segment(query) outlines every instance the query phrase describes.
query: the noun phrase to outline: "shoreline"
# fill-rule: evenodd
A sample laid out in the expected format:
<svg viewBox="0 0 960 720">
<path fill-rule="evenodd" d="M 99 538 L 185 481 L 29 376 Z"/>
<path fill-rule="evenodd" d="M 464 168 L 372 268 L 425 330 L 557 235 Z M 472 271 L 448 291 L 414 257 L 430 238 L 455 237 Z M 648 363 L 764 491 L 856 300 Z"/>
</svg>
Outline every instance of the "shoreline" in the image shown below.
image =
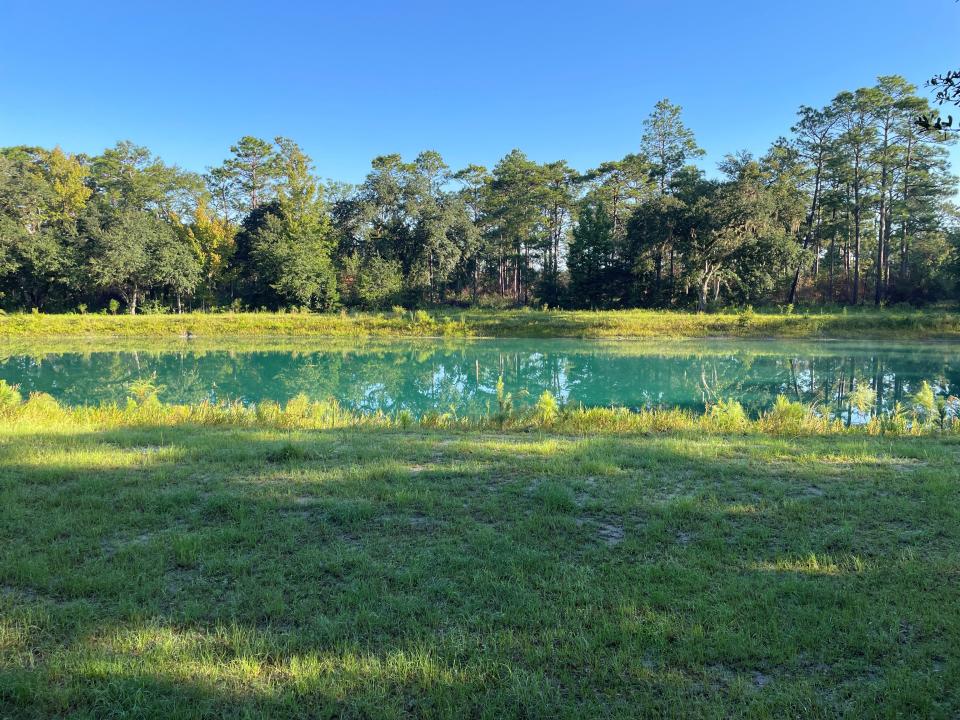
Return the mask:
<svg viewBox="0 0 960 720">
<path fill-rule="evenodd" d="M 0 348 L 6 342 L 37 338 L 48 340 L 113 340 L 133 338 L 170 341 L 255 338 L 367 339 L 407 339 L 430 340 L 469 339 L 552 339 L 625 341 L 655 339 L 670 340 L 698 339 L 702 340 L 743 339 L 762 341 L 785 339 L 834 340 L 893 340 L 960 341 L 960 313 L 943 310 L 898 311 L 890 310 L 859 310 L 846 314 L 837 312 L 814 314 L 736 313 L 701 314 L 689 312 L 634 310 L 612 311 L 443 311 L 429 312 L 330 314 L 241 313 L 195 313 L 179 315 L 58 315 L 30 314 L 0 315 Z"/>
</svg>

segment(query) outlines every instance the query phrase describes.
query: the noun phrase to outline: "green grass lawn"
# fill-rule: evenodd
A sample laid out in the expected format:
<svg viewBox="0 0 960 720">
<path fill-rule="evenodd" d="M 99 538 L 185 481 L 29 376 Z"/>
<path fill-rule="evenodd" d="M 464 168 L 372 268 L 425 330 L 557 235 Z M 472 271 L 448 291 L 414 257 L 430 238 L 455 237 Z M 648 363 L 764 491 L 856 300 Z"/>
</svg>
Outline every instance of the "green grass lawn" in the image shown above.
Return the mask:
<svg viewBox="0 0 960 720">
<path fill-rule="evenodd" d="M 816 310 L 793 313 L 728 311 L 708 314 L 677 311 L 637 310 L 609 311 L 459 310 L 333 314 L 223 313 L 143 316 L 10 314 L 0 316 L 0 340 L 74 337 L 151 338 L 155 339 L 271 336 L 382 337 L 593 337 L 600 338 L 643 337 L 672 338 L 718 336 L 744 337 L 945 338 L 960 338 L 960 313 L 943 310 L 916 310 L 853 308 L 846 312 Z"/>
<path fill-rule="evenodd" d="M 791 438 L 675 432 L 584 437 L 536 432 L 438 431 L 354 427 L 328 430 L 173 425 L 116 426 L 73 416 L 9 419 L 0 423 L 0 718 L 363 717 L 957 717 L 960 713 L 960 440 L 956 435 L 897 438 L 859 434 Z"/>
</svg>

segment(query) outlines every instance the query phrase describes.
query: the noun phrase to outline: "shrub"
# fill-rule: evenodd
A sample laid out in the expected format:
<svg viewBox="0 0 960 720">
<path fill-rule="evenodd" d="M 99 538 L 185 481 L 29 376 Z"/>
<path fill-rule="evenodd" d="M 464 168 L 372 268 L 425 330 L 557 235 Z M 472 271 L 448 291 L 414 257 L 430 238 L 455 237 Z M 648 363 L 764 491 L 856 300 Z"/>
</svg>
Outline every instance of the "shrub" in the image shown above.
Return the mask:
<svg viewBox="0 0 960 720">
<path fill-rule="evenodd" d="M 451 413 L 447 412 L 429 411 L 419 418 L 421 427 L 433 429 L 447 429 L 456 425 L 456 418 Z"/>
<path fill-rule="evenodd" d="M 546 427 L 552 426 L 556 420 L 559 414 L 559 406 L 555 398 L 548 390 L 544 390 L 534 407 L 534 417 L 538 425 Z"/>
<path fill-rule="evenodd" d="M 915 417 L 918 423 L 925 424 L 931 422 L 936 412 L 936 399 L 933 390 L 925 379 L 918 390 L 911 398 Z"/>
<path fill-rule="evenodd" d="M 505 392 L 505 388 L 502 375 L 500 375 L 497 382 L 496 391 L 499 415 L 504 418 L 508 417 L 512 412 L 513 406 L 512 393 Z"/>
<path fill-rule="evenodd" d="M 128 403 L 131 403 L 135 406 L 142 407 L 146 405 L 159 405 L 159 393 L 163 390 L 162 386 L 156 384 L 156 375 L 154 374 L 149 378 L 142 378 L 132 382 L 128 387 Z"/>
<path fill-rule="evenodd" d="M 285 418 L 290 420 L 307 418 L 311 413 L 311 404 L 310 400 L 306 395 L 301 393 L 288 400 L 284 409 Z"/>
<path fill-rule="evenodd" d="M 255 407 L 256 421 L 268 424 L 277 424 L 281 417 L 282 411 L 278 403 L 270 400 L 265 400 L 258 403 Z"/>
<path fill-rule="evenodd" d="M 823 429 L 827 423 L 815 414 L 812 409 L 799 402 L 791 401 L 782 395 L 778 395 L 773 407 L 761 416 L 759 423 L 764 430 L 777 434 L 796 434 L 806 431 Z"/>
<path fill-rule="evenodd" d="M 896 402 L 888 415 L 882 421 L 882 427 L 884 432 L 895 434 L 905 434 L 908 428 L 907 419 L 907 413 L 904 407 L 900 402 Z"/>
<path fill-rule="evenodd" d="M 278 447 L 267 452 L 266 458 L 269 462 L 281 464 L 311 459 L 315 456 L 312 452 L 299 445 L 288 442 Z"/>
<path fill-rule="evenodd" d="M 0 380 L 0 409 L 5 409 L 20 405 L 22 401 L 22 397 L 18 386 L 8 384 L 5 380 Z"/>
<path fill-rule="evenodd" d="M 853 408 L 862 414 L 869 414 L 872 410 L 876 401 L 876 391 L 864 384 L 860 384 L 849 394 L 848 398 Z"/>
<path fill-rule="evenodd" d="M 710 406 L 706 416 L 709 425 L 712 429 L 722 432 L 743 432 L 749 425 L 749 420 L 741 404 L 732 398 L 725 401 L 721 399 L 716 403 Z"/>
<path fill-rule="evenodd" d="M 38 392 L 36 393 L 31 393 L 27 401 L 23 406 L 23 412 L 27 417 L 42 418 L 60 418 L 66 413 L 54 397 L 46 393 Z"/>
</svg>

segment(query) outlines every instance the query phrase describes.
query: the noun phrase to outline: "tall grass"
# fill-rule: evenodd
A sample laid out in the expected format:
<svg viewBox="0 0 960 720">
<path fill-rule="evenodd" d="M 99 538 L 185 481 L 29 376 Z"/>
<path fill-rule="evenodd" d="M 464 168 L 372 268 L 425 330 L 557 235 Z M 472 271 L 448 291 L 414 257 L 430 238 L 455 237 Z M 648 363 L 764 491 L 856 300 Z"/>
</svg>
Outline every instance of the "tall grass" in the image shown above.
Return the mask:
<svg viewBox="0 0 960 720">
<path fill-rule="evenodd" d="M 547 390 L 533 403 L 518 407 L 508 393 L 500 391 L 498 407 L 483 414 L 459 416 L 453 408 L 447 412 L 430 411 L 418 417 L 405 409 L 393 413 L 353 411 L 333 399 L 317 401 L 300 393 L 283 404 L 267 400 L 256 404 L 202 402 L 188 405 L 162 403 L 158 397 L 159 388 L 144 380 L 133 384 L 125 404 L 104 404 L 96 406 L 62 406 L 50 394 L 34 393 L 24 400 L 17 389 L 0 380 L 0 421 L 15 423 L 87 425 L 105 427 L 198 425 L 280 429 L 327 429 L 360 428 L 404 429 L 415 428 L 468 431 L 486 430 L 545 431 L 569 434 L 665 433 L 758 434 L 785 436 L 842 434 L 905 435 L 960 433 L 960 402 L 956 398 L 938 399 L 921 389 L 907 408 L 898 404 L 890 414 L 864 415 L 866 422 L 852 425 L 810 406 L 779 396 L 772 407 L 752 420 L 736 400 L 723 400 L 707 407 L 703 413 L 673 408 L 630 409 L 621 407 L 585 407 L 578 405 L 561 405 Z"/>
<path fill-rule="evenodd" d="M 90 315 L 0 314 L 0 338 L 46 337 L 177 338 L 272 335 L 277 336 L 370 337 L 657 337 L 672 338 L 718 336 L 741 337 L 829 337 L 940 338 L 960 336 L 960 314 L 943 310 L 858 309 L 850 312 L 822 311 L 796 313 L 786 309 L 777 312 L 729 311 L 714 314 L 651 310 L 598 311 L 470 310 L 407 311 L 399 309 L 392 312 L 320 314 L 302 313 L 196 313 L 177 315 Z"/>
</svg>

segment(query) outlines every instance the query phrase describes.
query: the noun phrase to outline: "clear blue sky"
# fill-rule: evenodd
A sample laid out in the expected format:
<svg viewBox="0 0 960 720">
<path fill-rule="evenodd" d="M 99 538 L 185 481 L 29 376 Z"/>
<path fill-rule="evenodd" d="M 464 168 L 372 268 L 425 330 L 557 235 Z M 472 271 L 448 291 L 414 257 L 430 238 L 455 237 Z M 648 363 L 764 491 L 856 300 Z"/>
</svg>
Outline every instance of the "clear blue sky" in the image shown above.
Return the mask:
<svg viewBox="0 0 960 720">
<path fill-rule="evenodd" d="M 282 134 L 297 140 L 314 159 L 319 175 L 354 182 L 362 180 L 374 155 L 397 152 L 412 158 L 420 149 L 437 149 L 454 169 L 471 162 L 489 165 L 516 146 L 540 162 L 564 158 L 581 170 L 636 150 L 650 107 L 663 96 L 683 106 L 686 119 L 708 154 L 701 164 L 710 171 L 725 153 L 746 148 L 760 153 L 777 135 L 786 133 L 800 104 L 822 105 L 839 91 L 869 84 L 878 74 L 901 74 L 919 85 L 932 73 L 959 66 L 960 6 L 950 0 L 781 0 L 527 2 L 309 1 L 76 2 L 0 0 L 0 145 L 35 144 L 95 153 L 123 138 L 148 146 L 167 161 L 195 171 L 222 161 L 231 143 L 246 133 L 269 138 Z"/>
</svg>

